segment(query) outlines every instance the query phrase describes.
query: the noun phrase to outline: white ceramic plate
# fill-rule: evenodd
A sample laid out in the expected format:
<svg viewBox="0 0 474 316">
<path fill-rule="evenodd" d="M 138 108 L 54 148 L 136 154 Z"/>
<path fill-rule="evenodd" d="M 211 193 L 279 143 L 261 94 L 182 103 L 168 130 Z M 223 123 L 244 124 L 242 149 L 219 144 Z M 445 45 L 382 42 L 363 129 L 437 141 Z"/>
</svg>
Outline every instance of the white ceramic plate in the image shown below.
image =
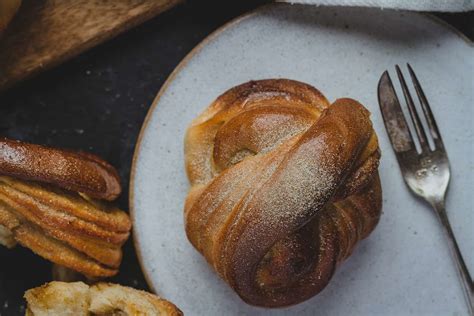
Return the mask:
<svg viewBox="0 0 474 316">
<path fill-rule="evenodd" d="M 134 236 L 143 270 L 151 287 L 159 294 L 175 303 L 188 315 L 258 315 L 262 314 L 321 315 L 465 315 L 466 310 L 461 289 L 439 224 L 433 212 L 423 203 L 411 195 L 402 181 L 396 161 L 386 135 L 377 102 L 376 87 L 382 72 L 388 68 L 394 75 L 393 65 L 408 62 L 414 67 L 425 89 L 444 139 L 452 166 L 452 179 L 448 197 L 447 207 L 454 231 L 470 268 L 474 269 L 473 202 L 473 96 L 474 50 L 471 44 L 447 26 L 429 17 L 413 13 L 349 8 L 320 8 L 293 5 L 270 5 L 236 20 L 216 32 L 189 54 L 164 85 L 149 112 L 137 146 L 132 173 L 130 202 L 134 221 Z M 183 204 L 188 188 L 183 159 L 183 136 L 188 123 L 220 94 L 229 88 L 252 79 L 280 77 L 299 80 L 315 86 L 331 100 L 346 96 L 357 99 L 369 108 L 379 137 L 383 156 L 380 169 L 384 195 L 384 211 L 379 225 L 370 237 L 359 244 L 354 253 L 338 270 L 326 290 L 307 302 L 285 309 L 269 310 L 248 306 L 213 272 L 199 253 L 194 250 L 186 238 L 183 226 Z"/>
</svg>

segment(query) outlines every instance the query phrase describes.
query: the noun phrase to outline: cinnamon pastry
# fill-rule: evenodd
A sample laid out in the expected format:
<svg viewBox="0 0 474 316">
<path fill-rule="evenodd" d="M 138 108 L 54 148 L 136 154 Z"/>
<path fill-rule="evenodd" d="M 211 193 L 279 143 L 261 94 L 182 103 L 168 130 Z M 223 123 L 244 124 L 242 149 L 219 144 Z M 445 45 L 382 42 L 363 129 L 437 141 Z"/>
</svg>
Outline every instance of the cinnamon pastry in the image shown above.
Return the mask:
<svg viewBox="0 0 474 316">
<path fill-rule="evenodd" d="M 111 165 L 94 155 L 82 152 L 76 152 L 58 149 L 32 144 L 25 143 L 4 138 L 0 140 L 0 174 L 15 177 L 20 179 L 36 181 L 52 184 L 61 188 L 82 193 L 94 198 L 109 200 L 113 200 L 117 198 L 121 191 L 120 181 L 117 171 Z"/>
<path fill-rule="evenodd" d="M 137 315 L 150 316 L 160 315 L 165 316 L 176 316 L 183 315 L 181 311 L 173 304 L 152 294 L 132 288 L 109 283 L 99 283 L 93 286 L 89 286 L 81 282 L 68 283 L 62 282 L 50 282 L 40 287 L 28 290 L 25 294 L 25 298 L 28 304 L 26 314 L 26 316 L 46 316 L 53 315 L 57 316 L 82 315 L 86 316 L 93 315 L 116 315 L 133 316 Z"/>
<path fill-rule="evenodd" d="M 370 113 L 357 101 L 345 98 L 330 104 L 318 90 L 304 83 L 284 79 L 253 81 L 232 88 L 219 97 L 190 125 L 185 138 L 185 164 L 191 187 L 185 203 L 185 226 L 188 239 L 225 281 L 249 304 L 267 307 L 279 307 L 299 303 L 315 295 L 326 286 L 338 265 L 350 255 L 356 243 L 370 234 L 378 222 L 381 212 L 381 188 L 378 173 L 380 153 L 378 142 L 369 117 Z"/>
<path fill-rule="evenodd" d="M 0 242 L 10 248 L 17 242 L 50 261 L 79 272 L 89 277 L 108 277 L 116 274 L 122 258 L 121 246 L 128 239 L 131 223 L 126 213 L 110 205 L 91 198 L 89 196 L 114 199 L 121 191 L 118 175 L 114 168 L 99 158 L 89 154 L 77 153 L 4 139 L 0 143 Z"/>
</svg>

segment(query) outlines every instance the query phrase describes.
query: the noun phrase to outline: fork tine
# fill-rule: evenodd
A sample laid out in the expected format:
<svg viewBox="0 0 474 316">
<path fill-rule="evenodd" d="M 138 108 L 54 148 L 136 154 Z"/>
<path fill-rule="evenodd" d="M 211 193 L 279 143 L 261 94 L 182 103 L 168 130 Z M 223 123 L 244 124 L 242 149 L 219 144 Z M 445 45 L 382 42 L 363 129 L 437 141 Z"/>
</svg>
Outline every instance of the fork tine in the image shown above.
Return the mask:
<svg viewBox="0 0 474 316">
<path fill-rule="evenodd" d="M 398 65 L 396 65 L 396 69 L 397 73 L 403 92 L 409 111 L 418 138 L 422 152 L 429 150 L 428 141 L 424 130 L 417 111 L 403 75 Z"/>
<path fill-rule="evenodd" d="M 407 62 L 407 66 L 419 100 L 426 119 L 427 121 L 431 136 L 432 136 L 435 147 L 435 149 L 443 149 L 444 147 L 441 136 L 429 104 L 427 99 L 415 74 L 411 66 Z"/>
<path fill-rule="evenodd" d="M 412 136 L 409 129 L 391 80 L 387 70 L 385 71 L 380 79 L 378 86 L 378 94 L 379 104 L 382 114 L 385 126 L 394 150 L 396 154 L 409 151 L 415 149 Z"/>
</svg>

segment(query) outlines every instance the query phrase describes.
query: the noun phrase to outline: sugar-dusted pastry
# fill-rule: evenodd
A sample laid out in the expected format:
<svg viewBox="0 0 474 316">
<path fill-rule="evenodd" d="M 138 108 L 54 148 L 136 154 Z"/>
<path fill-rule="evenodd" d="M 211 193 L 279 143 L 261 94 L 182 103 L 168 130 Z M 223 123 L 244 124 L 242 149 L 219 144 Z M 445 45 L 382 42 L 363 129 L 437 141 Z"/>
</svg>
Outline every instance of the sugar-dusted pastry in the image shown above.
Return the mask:
<svg viewBox="0 0 474 316">
<path fill-rule="evenodd" d="M 190 125 L 185 138 L 185 164 L 191 187 L 185 203 L 185 228 L 189 240 L 221 277 L 249 304 L 267 307 L 280 307 L 299 303 L 315 295 L 327 285 L 337 266 L 351 254 L 356 243 L 369 235 L 379 220 L 382 203 L 378 169 L 380 154 L 377 138 L 369 118 L 370 114 L 359 102 L 347 98 L 339 99 L 331 104 L 316 88 L 300 82 L 282 79 L 253 81 L 232 88 L 219 97 L 200 115 Z"/>
<path fill-rule="evenodd" d="M 85 316 L 96 315 L 111 316 L 115 315 L 132 316 L 176 316 L 183 315 L 181 311 L 173 304 L 157 296 L 147 292 L 138 290 L 132 288 L 110 283 L 100 283 L 90 286 L 80 282 L 67 283 L 63 282 L 51 282 L 39 287 L 28 290 L 25 294 L 25 298 L 27 302 L 26 316 Z"/>
<path fill-rule="evenodd" d="M 89 277 L 108 277 L 116 274 L 122 258 L 121 246 L 128 239 L 131 226 L 130 219 L 126 213 L 98 199 L 112 200 L 120 194 L 121 189 L 117 171 L 106 162 L 93 155 L 51 148 L 0 138 L 0 243 L 10 248 L 17 242 L 43 257 L 57 264 L 79 272 Z"/>
</svg>

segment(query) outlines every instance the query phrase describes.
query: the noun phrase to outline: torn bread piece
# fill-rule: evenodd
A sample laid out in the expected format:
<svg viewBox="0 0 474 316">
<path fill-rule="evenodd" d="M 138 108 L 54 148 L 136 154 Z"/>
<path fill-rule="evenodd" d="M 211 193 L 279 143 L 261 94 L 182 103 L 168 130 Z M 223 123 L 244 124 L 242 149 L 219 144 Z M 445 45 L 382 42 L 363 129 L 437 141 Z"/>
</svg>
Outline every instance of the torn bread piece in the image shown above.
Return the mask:
<svg viewBox="0 0 474 316">
<path fill-rule="evenodd" d="M 67 283 L 63 282 L 51 282 L 42 286 L 28 290 L 25 294 L 25 298 L 28 304 L 26 314 L 28 316 L 48 316 L 52 315 L 59 316 L 85 316 L 94 315 L 113 316 L 117 315 L 126 316 L 133 316 L 137 315 L 146 316 L 158 315 L 167 316 L 178 316 L 183 314 L 175 305 L 157 296 L 147 292 L 115 284 L 107 283 L 100 283 L 90 286 L 80 282 Z"/>
</svg>

